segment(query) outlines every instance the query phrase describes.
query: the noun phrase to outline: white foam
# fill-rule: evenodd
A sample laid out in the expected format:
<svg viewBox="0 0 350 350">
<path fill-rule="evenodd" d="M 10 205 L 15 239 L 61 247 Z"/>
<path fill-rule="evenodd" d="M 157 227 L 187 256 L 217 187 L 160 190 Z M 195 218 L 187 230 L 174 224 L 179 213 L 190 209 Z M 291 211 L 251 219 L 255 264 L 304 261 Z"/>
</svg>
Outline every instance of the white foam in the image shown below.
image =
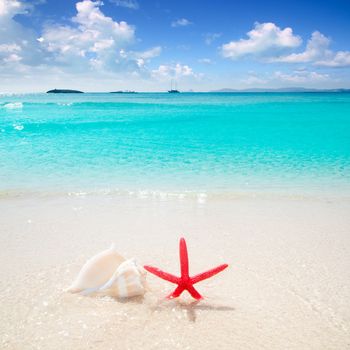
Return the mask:
<svg viewBox="0 0 350 350">
<path fill-rule="evenodd" d="M 71 106 L 74 104 L 72 103 L 65 103 L 61 102 L 63 103 L 59 102 L 58 101 L 57 105 L 64 106 Z"/>
<path fill-rule="evenodd" d="M 199 193 L 197 196 L 197 201 L 199 204 L 203 204 L 206 203 L 208 195 L 205 193 Z"/>
<path fill-rule="evenodd" d="M 13 124 L 13 128 L 16 130 L 20 131 L 24 129 L 24 126 L 20 124 Z"/>
<path fill-rule="evenodd" d="M 23 108 L 23 103 L 19 102 L 14 102 L 12 103 L 8 103 L 3 106 L 4 108 L 11 109 L 19 109 Z"/>
</svg>

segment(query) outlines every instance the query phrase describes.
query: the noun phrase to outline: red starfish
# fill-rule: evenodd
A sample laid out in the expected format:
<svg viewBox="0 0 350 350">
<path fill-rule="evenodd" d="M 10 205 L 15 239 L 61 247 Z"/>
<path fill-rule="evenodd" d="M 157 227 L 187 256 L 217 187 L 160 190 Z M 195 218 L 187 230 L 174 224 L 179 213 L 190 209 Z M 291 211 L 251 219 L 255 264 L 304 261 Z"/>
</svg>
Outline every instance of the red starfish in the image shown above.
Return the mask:
<svg viewBox="0 0 350 350">
<path fill-rule="evenodd" d="M 216 267 L 205 272 L 196 275 L 192 277 L 189 276 L 189 268 L 188 255 L 186 243 L 185 239 L 181 237 L 179 245 L 180 260 L 181 272 L 181 277 L 178 277 L 169 273 L 163 271 L 155 267 L 153 267 L 145 264 L 144 268 L 149 272 L 165 280 L 178 285 L 177 288 L 166 298 L 174 298 L 179 297 L 184 290 L 186 290 L 190 293 L 192 297 L 198 300 L 203 298 L 199 292 L 195 289 L 193 285 L 201 281 L 209 278 L 217 274 L 227 268 L 229 264 L 223 264 Z"/>
</svg>

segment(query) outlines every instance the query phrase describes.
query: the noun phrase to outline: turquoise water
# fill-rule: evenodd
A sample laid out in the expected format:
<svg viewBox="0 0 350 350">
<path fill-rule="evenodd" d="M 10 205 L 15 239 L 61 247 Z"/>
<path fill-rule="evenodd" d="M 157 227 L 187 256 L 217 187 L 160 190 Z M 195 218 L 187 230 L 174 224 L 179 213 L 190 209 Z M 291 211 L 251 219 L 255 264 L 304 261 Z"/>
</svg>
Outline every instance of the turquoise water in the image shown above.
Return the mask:
<svg viewBox="0 0 350 350">
<path fill-rule="evenodd" d="M 269 191 L 274 192 L 337 191 L 350 193 L 350 93 L 245 93 L 227 94 L 200 93 L 164 94 L 160 93 L 120 94 L 96 94 L 54 95 L 50 94 L 0 95 L 0 192 L 53 191 L 182 191 L 227 193 Z"/>
</svg>

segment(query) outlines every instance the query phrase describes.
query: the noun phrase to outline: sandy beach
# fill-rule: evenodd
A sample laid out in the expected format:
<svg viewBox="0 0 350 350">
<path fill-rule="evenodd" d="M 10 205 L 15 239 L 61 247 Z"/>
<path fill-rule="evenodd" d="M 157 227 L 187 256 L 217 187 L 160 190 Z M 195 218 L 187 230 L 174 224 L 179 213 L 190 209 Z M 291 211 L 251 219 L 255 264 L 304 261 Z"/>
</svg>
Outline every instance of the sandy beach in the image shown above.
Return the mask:
<svg viewBox="0 0 350 350">
<path fill-rule="evenodd" d="M 247 196 L 228 199 L 210 198 L 204 201 L 193 198 L 143 198 L 116 196 L 80 196 L 22 197 L 2 198 L 0 202 L 0 244 L 2 248 L 0 267 L 0 322 L 0 336 L 2 349 L 282 349 L 346 349 L 350 347 L 350 282 L 348 273 L 350 266 L 349 216 L 350 202 L 347 198 L 293 198 L 285 196 L 272 198 Z M 198 284 L 198 289 L 206 298 L 196 304 L 187 294 L 176 300 L 165 300 L 164 296 L 174 287 L 148 273 L 147 278 L 150 289 L 144 297 L 131 300 L 116 300 L 106 297 L 87 297 L 69 294 L 64 291 L 75 277 L 83 263 L 91 256 L 115 243 L 120 253 L 126 257 L 136 257 L 141 264 L 152 264 L 178 274 L 178 239 L 182 236 L 186 237 L 189 251 L 191 273 L 196 273 L 224 262 L 230 263 L 230 267 L 218 276 Z"/>
</svg>

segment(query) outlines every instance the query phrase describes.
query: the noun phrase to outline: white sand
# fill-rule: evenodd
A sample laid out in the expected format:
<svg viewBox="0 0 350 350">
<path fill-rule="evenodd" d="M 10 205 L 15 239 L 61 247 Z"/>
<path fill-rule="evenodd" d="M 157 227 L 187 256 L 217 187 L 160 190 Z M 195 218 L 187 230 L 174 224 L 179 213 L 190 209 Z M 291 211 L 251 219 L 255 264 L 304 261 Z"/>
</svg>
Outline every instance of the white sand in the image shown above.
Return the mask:
<svg viewBox="0 0 350 350">
<path fill-rule="evenodd" d="M 201 204 L 193 199 L 154 200 L 110 196 L 92 197 L 18 198 L 0 200 L 0 349 L 245 349 L 294 349 L 341 350 L 350 348 L 350 202 L 346 200 L 240 198 L 228 200 L 211 200 Z M 141 263 L 148 263 L 178 274 L 178 238 L 182 235 L 186 237 L 189 250 L 191 272 L 196 273 L 227 261 L 231 267 L 214 278 L 198 284 L 198 290 L 207 297 L 197 305 L 185 294 L 180 300 L 166 301 L 162 297 L 174 287 L 150 275 L 148 280 L 152 289 L 144 298 L 123 302 L 105 298 L 93 298 L 67 294 L 62 291 L 71 283 L 85 259 L 115 243 L 125 257 L 137 257 Z"/>
</svg>

